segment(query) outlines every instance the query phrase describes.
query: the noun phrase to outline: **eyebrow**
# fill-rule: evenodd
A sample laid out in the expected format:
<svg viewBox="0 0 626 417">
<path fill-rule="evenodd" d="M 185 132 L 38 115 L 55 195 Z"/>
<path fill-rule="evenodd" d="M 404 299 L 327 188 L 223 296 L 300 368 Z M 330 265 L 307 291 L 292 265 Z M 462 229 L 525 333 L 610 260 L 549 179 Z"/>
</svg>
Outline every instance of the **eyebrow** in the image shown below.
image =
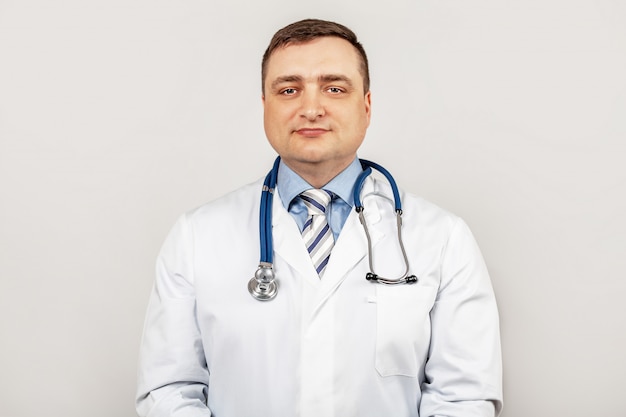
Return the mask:
<svg viewBox="0 0 626 417">
<path fill-rule="evenodd" d="M 319 78 L 318 76 L 318 81 L 326 82 L 336 82 L 338 81 L 346 83 L 349 87 L 353 86 L 351 79 L 343 75 L 329 74 L 325 75 L 321 75 Z"/>
<path fill-rule="evenodd" d="M 271 84 L 271 89 L 275 89 L 278 85 L 285 83 L 302 82 L 303 78 L 303 77 L 296 75 L 288 75 L 284 76 L 280 76 L 275 79 Z"/>
<path fill-rule="evenodd" d="M 318 77 L 318 81 L 323 83 L 334 82 L 340 81 L 345 83 L 352 88 L 353 86 L 351 79 L 343 75 L 333 74 L 323 74 Z M 277 77 L 271 84 L 271 89 L 276 89 L 277 86 L 284 83 L 291 83 L 295 82 L 298 83 L 304 80 L 302 76 L 296 75 L 286 75 Z"/>
</svg>

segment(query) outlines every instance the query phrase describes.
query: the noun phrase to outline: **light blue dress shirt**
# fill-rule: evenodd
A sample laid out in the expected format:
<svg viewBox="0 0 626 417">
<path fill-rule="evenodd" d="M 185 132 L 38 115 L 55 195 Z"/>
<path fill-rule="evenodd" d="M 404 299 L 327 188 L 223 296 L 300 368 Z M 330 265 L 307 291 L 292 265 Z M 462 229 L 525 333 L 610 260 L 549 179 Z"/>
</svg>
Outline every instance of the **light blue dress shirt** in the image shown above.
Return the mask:
<svg viewBox="0 0 626 417">
<path fill-rule="evenodd" d="M 327 221 L 333 233 L 334 239 L 336 241 L 342 228 L 354 205 L 353 196 L 353 189 L 357 178 L 362 171 L 362 167 L 357 157 L 351 164 L 322 188 L 335 194 L 335 197 L 331 200 L 330 207 L 327 214 Z M 299 198 L 299 194 L 313 187 L 285 164 L 281 162 L 279 167 L 277 179 L 277 188 L 283 205 L 293 217 L 298 225 L 301 232 L 308 217 L 308 211 L 303 201 Z"/>
</svg>

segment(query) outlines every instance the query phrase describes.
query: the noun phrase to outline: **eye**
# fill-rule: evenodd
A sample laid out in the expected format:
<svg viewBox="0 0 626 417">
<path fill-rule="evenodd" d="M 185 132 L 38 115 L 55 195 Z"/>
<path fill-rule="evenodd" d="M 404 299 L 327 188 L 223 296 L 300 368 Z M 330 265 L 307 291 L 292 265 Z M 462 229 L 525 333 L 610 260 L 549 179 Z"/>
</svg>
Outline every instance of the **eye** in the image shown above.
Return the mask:
<svg viewBox="0 0 626 417">
<path fill-rule="evenodd" d="M 296 94 L 297 90 L 294 88 L 286 88 L 282 90 L 281 90 L 280 94 L 283 95 L 287 95 L 287 96 Z"/>
<path fill-rule="evenodd" d="M 330 93 L 335 94 L 339 94 L 345 91 L 342 88 L 338 87 L 328 87 L 327 90 Z"/>
</svg>

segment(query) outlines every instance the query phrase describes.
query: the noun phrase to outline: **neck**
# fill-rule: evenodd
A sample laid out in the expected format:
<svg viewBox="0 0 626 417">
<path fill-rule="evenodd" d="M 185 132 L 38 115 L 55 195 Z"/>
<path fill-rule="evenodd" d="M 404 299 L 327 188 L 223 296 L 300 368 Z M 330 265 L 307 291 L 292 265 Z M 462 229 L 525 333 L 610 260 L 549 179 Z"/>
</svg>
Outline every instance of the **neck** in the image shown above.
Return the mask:
<svg viewBox="0 0 626 417">
<path fill-rule="evenodd" d="M 332 163 L 318 163 L 314 164 L 308 163 L 300 164 L 292 161 L 288 162 L 283 161 L 287 166 L 301 177 L 308 183 L 315 188 L 320 189 L 328 183 L 345 169 L 353 162 L 351 158 L 348 162 L 339 165 L 336 162 Z"/>
</svg>

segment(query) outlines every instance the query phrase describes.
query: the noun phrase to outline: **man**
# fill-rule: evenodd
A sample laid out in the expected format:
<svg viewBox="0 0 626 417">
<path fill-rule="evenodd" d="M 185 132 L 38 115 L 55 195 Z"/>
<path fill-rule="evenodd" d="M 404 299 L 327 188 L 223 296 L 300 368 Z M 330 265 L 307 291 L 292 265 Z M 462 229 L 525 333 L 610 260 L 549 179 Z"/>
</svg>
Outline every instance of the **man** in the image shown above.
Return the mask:
<svg viewBox="0 0 626 417">
<path fill-rule="evenodd" d="M 377 271 L 390 277 L 401 275 L 405 266 L 398 241 L 392 191 L 386 180 L 368 177 L 360 193 L 374 253 L 369 253 L 365 233 L 353 208 L 352 191 L 362 168 L 356 155 L 370 121 L 371 103 L 367 57 L 355 35 L 343 25 L 319 20 L 303 20 L 277 31 L 264 56 L 262 67 L 264 122 L 267 139 L 281 158 L 272 208 L 273 266 L 279 285 L 277 297 L 263 303 L 251 297 L 246 287 L 257 265 L 261 182 L 252 184 L 186 214 L 179 220 L 166 241 L 159 256 L 155 286 L 148 309 L 140 360 L 137 407 L 141 416 L 294 417 L 498 416 L 501 408 L 501 368 L 497 309 L 488 274 L 472 235 L 460 219 L 417 197 L 401 192 L 404 215 L 402 233 L 411 273 L 418 277 L 418 283 L 388 286 L 365 280 L 371 258 Z M 319 214 L 311 214 L 309 206 L 324 206 Z M 323 240 L 324 250 L 309 250 Z M 317 204 L 317 196 L 328 201 Z"/>
</svg>

